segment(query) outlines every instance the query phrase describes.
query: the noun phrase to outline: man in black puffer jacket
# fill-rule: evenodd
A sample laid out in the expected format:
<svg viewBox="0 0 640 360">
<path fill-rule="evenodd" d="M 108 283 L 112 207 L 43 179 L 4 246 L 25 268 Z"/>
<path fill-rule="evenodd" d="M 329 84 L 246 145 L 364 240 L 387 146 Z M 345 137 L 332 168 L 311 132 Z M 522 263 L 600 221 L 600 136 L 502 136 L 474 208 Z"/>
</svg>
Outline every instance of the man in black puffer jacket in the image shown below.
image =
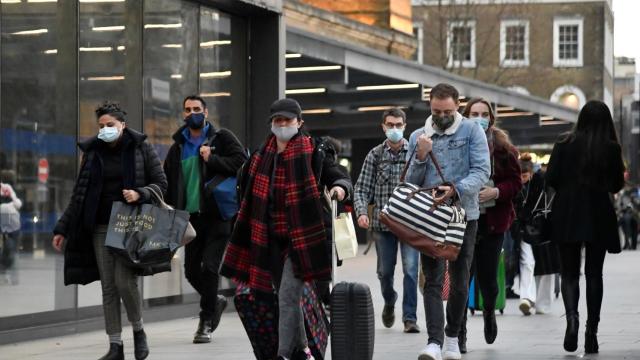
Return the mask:
<svg viewBox="0 0 640 360">
<path fill-rule="evenodd" d="M 201 308 L 199 325 L 193 340 L 194 343 L 207 343 L 211 341 L 211 334 L 217 326 L 221 315 L 227 304 L 225 297 L 218 297 L 219 267 L 231 233 L 232 220 L 224 218 L 207 184 L 211 181 L 234 176 L 246 159 L 244 148 L 233 133 L 225 129 L 215 129 L 213 125 L 205 120 L 208 114 L 205 101 L 200 96 L 187 96 L 183 102 L 183 112 L 185 124 L 173 135 L 174 143 L 169 150 L 164 166 L 169 185 L 166 198 L 167 203 L 178 209 L 186 210 L 191 214 L 190 221 L 195 228 L 197 235 L 195 239 L 185 247 L 185 273 L 188 280 L 201 296 L 200 304 Z"/>
</svg>

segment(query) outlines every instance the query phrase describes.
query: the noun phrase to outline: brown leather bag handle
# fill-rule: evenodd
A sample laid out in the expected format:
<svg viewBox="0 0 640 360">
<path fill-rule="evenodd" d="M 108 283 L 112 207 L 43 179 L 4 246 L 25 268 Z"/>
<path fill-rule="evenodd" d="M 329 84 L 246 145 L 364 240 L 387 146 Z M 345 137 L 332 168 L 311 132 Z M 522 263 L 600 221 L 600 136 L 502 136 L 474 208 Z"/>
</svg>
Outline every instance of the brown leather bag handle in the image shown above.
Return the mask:
<svg viewBox="0 0 640 360">
<path fill-rule="evenodd" d="M 409 157 L 408 161 L 406 161 L 405 165 L 400 178 L 400 182 L 404 182 L 406 175 L 407 172 L 411 162 L 414 155 L 417 150 L 418 145 L 416 141 L 416 144 L 413 149 Z M 436 168 L 437 172 L 441 179 L 443 183 L 447 183 L 447 182 L 444 177 L 439 164 L 432 151 L 431 150 L 428 154 L 431 160 Z"/>
</svg>

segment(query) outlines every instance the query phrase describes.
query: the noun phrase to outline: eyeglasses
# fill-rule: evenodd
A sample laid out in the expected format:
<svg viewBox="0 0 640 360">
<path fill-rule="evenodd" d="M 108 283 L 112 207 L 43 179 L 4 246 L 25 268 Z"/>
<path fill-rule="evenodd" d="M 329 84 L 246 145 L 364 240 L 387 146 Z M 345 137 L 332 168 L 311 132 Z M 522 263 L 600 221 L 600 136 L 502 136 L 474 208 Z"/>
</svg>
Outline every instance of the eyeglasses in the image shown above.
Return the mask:
<svg viewBox="0 0 640 360">
<path fill-rule="evenodd" d="M 391 129 L 392 128 L 398 129 L 402 129 L 406 126 L 405 125 L 404 123 L 400 123 L 392 124 L 384 123 L 383 125 L 387 128 Z"/>
</svg>

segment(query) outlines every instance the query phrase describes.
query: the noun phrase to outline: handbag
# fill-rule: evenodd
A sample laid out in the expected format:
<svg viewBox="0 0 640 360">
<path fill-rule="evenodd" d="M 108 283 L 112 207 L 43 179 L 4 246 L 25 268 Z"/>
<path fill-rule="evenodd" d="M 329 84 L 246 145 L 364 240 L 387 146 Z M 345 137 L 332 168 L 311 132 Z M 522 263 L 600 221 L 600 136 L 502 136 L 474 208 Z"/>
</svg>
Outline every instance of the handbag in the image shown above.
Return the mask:
<svg viewBox="0 0 640 360">
<path fill-rule="evenodd" d="M 333 233 L 333 237 L 335 240 L 336 251 L 339 259 L 346 259 L 355 257 L 357 255 L 358 245 L 356 234 L 351 212 L 338 214 L 334 213 L 332 217 L 333 221 L 332 227 Z M 332 210 L 338 211 L 335 208 Z"/>
<path fill-rule="evenodd" d="M 216 205 L 222 220 L 226 221 L 231 219 L 236 215 L 239 210 L 239 205 L 237 193 L 237 177 L 234 176 L 226 177 L 219 175 L 215 175 L 212 179 L 205 183 L 205 192 Z"/>
<path fill-rule="evenodd" d="M 162 196 L 152 187 L 147 187 L 156 203 L 157 204 L 139 204 L 133 205 L 118 201 L 113 204 L 104 245 L 117 255 L 124 259 L 129 266 L 142 269 L 164 264 L 170 261 L 178 248 L 192 240 L 196 233 L 192 226 L 187 234 L 189 224 L 189 214 L 185 211 L 173 209 L 162 200 Z"/>
<path fill-rule="evenodd" d="M 560 255 L 556 243 L 549 240 L 543 242 L 534 244 L 531 245 L 533 254 L 535 261 L 534 274 L 535 276 L 559 273 L 561 265 Z"/>
<path fill-rule="evenodd" d="M 380 213 L 379 218 L 399 240 L 414 248 L 427 256 L 434 258 L 441 258 L 451 261 L 456 261 L 461 248 L 467 223 L 464 210 L 460 205 L 460 198 L 453 184 L 445 180 L 438 162 L 431 151 L 429 156 L 442 180 L 442 184 L 452 188 L 447 192 L 441 191 L 436 188 L 422 188 L 404 181 L 410 162 L 406 163 L 401 176 L 399 185 L 394 189 L 388 202 Z M 410 160 L 417 149 L 417 144 L 409 158 Z"/>
<path fill-rule="evenodd" d="M 156 185 L 153 184 L 146 187 L 150 192 L 155 199 L 158 206 L 164 209 L 173 210 L 173 207 L 164 202 L 164 199 L 160 190 Z M 188 221 L 184 234 L 181 240 L 181 245 L 184 246 L 194 240 L 197 234 L 195 229 L 192 224 Z"/>
<path fill-rule="evenodd" d="M 522 231 L 523 241 L 532 245 L 542 243 L 550 240 L 551 236 L 551 220 L 550 216 L 551 210 L 551 206 L 555 195 L 554 193 L 548 201 L 547 192 L 543 189 L 532 211 L 529 219 L 522 224 Z M 544 202 L 540 208 L 542 199 L 544 199 Z"/>
</svg>

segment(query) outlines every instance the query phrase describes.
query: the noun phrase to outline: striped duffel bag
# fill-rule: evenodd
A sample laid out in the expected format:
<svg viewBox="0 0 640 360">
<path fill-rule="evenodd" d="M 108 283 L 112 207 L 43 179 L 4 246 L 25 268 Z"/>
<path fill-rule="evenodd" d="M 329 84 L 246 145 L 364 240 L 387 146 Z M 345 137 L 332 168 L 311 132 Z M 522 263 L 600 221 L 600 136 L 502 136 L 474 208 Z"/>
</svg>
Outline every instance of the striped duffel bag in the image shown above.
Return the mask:
<svg viewBox="0 0 640 360">
<path fill-rule="evenodd" d="M 387 204 L 380 213 L 379 219 L 384 224 L 397 236 L 399 240 L 411 246 L 424 254 L 433 258 L 441 258 L 451 261 L 455 261 L 460 251 L 466 227 L 465 213 L 460 204 L 458 194 L 450 183 L 442 183 L 452 189 L 446 193 L 437 189 L 425 189 L 409 183 L 402 182 L 394 190 Z"/>
<path fill-rule="evenodd" d="M 380 213 L 380 222 L 386 225 L 400 240 L 424 254 L 431 257 L 455 261 L 458 257 L 464 236 L 464 232 L 467 227 L 467 220 L 463 209 L 460 205 L 460 197 L 452 183 L 446 181 L 435 156 L 430 151 L 429 155 L 442 181 L 442 185 L 450 187 L 448 191 L 442 191 L 437 188 L 427 189 L 403 181 L 409 167 L 408 160 L 400 177 L 400 184 L 394 189 L 387 203 Z M 409 158 L 413 157 L 413 153 Z"/>
</svg>

